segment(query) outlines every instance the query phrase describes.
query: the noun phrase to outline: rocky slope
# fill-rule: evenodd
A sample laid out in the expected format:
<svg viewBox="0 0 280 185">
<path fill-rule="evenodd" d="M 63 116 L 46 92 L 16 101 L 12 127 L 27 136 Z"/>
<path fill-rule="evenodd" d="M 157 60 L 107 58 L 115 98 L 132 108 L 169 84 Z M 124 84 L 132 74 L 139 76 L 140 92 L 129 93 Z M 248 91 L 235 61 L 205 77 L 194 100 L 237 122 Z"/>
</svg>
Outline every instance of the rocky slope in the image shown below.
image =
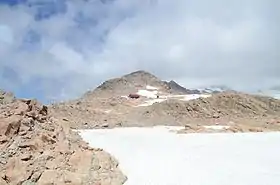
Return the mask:
<svg viewBox="0 0 280 185">
<path fill-rule="evenodd" d="M 49 107 L 55 117 L 69 125 L 72 128 L 101 128 L 110 127 L 121 126 L 122 120 L 122 115 L 126 112 L 131 108 L 128 104 L 127 99 L 119 98 L 111 98 L 107 100 L 105 99 L 101 99 L 87 100 L 89 99 L 68 102 L 64 103 L 56 104 Z"/>
<path fill-rule="evenodd" d="M 58 184 L 86 185 L 90 184 L 97 185 L 120 185 L 124 183 L 127 178 L 118 170 L 118 162 L 107 153 L 99 149 L 93 149 L 88 147 L 80 138 L 77 133 L 71 131 L 67 125 L 57 121 L 49 112 L 48 107 L 41 104 L 34 100 L 24 100 L 14 99 L 10 101 L 3 98 L 0 105 L 0 185 L 8 184 L 15 185 L 23 184 L 24 185 L 47 185 L 51 184 L 60 185 Z"/>
<path fill-rule="evenodd" d="M 201 129 L 203 125 L 213 125 L 217 124 L 230 125 L 231 127 L 241 131 L 256 130 L 262 128 L 265 130 L 280 130 L 280 100 L 267 97 L 249 95 L 247 94 L 231 92 L 214 94 L 210 97 L 206 98 L 200 98 L 188 101 L 180 101 L 172 99 L 160 103 L 156 103 L 150 106 L 138 108 L 131 112 L 131 116 L 138 122 L 144 122 L 148 125 L 157 125 L 161 123 L 173 123 L 170 125 L 187 125 L 192 127 L 195 132 L 204 131 L 206 129 Z"/>
<path fill-rule="evenodd" d="M 210 97 L 206 98 L 200 98 L 195 100 L 185 101 L 171 100 L 160 103 L 156 103 L 149 107 L 144 111 L 149 111 L 150 113 L 157 112 L 161 112 L 167 115 L 174 115 L 172 116 L 180 115 L 184 115 L 188 117 L 199 118 L 199 117 L 208 118 L 216 118 L 225 116 L 240 117 L 250 117 L 259 116 L 263 117 L 271 115 L 275 116 L 280 115 L 280 100 L 275 99 L 267 97 L 248 95 L 249 94 L 225 92 L 227 93 L 221 93 L 215 94 Z"/>
<path fill-rule="evenodd" d="M 214 124 L 218 121 L 227 123 L 232 121 L 237 122 L 245 122 L 251 125 L 260 125 L 262 126 L 271 120 L 278 120 L 280 117 L 280 101 L 272 98 L 246 94 L 233 91 L 219 92 L 212 93 L 211 97 L 188 100 L 190 97 L 189 93 L 201 96 L 201 93 L 194 90 L 192 91 L 182 87 L 174 81 L 165 82 L 147 72 L 142 71 L 138 71 L 119 78 L 107 81 L 93 91 L 89 92 L 78 100 L 52 105 L 51 109 L 53 113 L 58 119 L 66 121 L 72 128 L 99 128 L 121 126 L 141 126 L 164 125 L 184 125 L 192 123 L 195 124 Z M 156 89 L 149 90 L 146 88 L 145 93 L 156 91 L 160 98 L 140 96 L 138 99 L 131 99 L 124 95 L 137 92 L 140 89 L 145 89 L 146 86 L 152 86 Z M 278 124 L 268 125 L 275 130 L 279 129 Z"/>
</svg>

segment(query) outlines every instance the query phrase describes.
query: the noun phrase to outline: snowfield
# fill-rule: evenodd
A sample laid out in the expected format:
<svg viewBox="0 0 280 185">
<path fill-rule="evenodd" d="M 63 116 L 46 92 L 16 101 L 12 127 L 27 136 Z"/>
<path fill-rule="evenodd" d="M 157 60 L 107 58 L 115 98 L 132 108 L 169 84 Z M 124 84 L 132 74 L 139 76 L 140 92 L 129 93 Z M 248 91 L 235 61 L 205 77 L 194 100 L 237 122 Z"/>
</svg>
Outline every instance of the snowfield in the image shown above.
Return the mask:
<svg viewBox="0 0 280 185">
<path fill-rule="evenodd" d="M 128 181 L 124 185 L 279 185 L 280 181 L 280 133 L 245 133 L 231 134 L 227 133 L 213 134 L 177 134 L 169 130 L 177 130 L 182 128 L 176 127 L 152 127 L 148 128 L 122 128 L 110 129 L 88 130 L 79 130 L 80 134 L 85 141 L 89 142 L 90 146 L 102 148 L 117 158 L 120 163 L 120 169 L 127 175 Z"/>
</svg>

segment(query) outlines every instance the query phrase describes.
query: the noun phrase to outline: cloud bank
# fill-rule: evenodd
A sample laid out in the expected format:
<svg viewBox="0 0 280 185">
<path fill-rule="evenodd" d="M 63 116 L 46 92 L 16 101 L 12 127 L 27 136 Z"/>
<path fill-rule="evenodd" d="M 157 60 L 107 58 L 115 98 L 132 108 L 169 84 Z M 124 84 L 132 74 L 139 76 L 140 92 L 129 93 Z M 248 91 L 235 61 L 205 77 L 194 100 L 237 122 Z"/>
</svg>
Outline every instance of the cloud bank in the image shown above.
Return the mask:
<svg viewBox="0 0 280 185">
<path fill-rule="evenodd" d="M 280 2 L 276 0 L 244 0 L 229 1 L 215 0 L 211 1 L 203 0 L 179 0 L 175 1 L 163 0 L 85 0 L 78 1 L 50 0 L 38 1 L 40 0 L 8 1 L 0 4 L 0 86 L 16 92 L 21 96 L 34 96 L 45 101 L 53 99 L 59 100 L 77 97 L 89 89 L 93 89 L 97 85 L 107 79 L 140 69 L 147 70 L 164 79 L 175 79 L 187 87 L 193 87 L 217 84 L 223 84 L 237 89 L 248 90 L 263 88 L 278 84 L 280 79 L 280 54 L 279 50 L 280 46 L 280 14 L 278 10 Z"/>
</svg>

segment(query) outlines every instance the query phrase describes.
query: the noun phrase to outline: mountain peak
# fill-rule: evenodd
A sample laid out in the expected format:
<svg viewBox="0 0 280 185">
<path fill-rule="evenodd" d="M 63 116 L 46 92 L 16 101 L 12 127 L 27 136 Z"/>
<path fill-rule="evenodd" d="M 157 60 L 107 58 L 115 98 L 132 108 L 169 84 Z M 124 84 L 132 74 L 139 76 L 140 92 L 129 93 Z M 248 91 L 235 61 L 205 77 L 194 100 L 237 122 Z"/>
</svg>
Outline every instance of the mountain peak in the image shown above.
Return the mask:
<svg viewBox="0 0 280 185">
<path fill-rule="evenodd" d="M 142 77 L 147 77 L 159 79 L 154 75 L 152 74 L 151 73 L 144 70 L 137 70 L 139 71 L 135 71 L 130 73 L 123 76 L 125 78 Z"/>
<path fill-rule="evenodd" d="M 162 81 L 157 77 L 149 72 L 143 70 L 139 70 L 125 75 L 120 78 L 122 78 L 131 83 L 144 86 L 147 85 L 158 85 L 162 84 Z"/>
<path fill-rule="evenodd" d="M 104 82 L 100 85 L 93 91 L 87 92 L 86 95 L 87 96 L 98 93 L 98 96 L 101 96 L 101 94 L 106 96 L 110 95 L 108 96 L 119 94 L 124 94 L 135 93 L 137 92 L 139 88 L 144 88 L 148 85 L 156 87 L 163 87 L 165 86 L 164 82 L 154 75 L 146 71 L 142 70 L 138 70 L 122 76 L 118 78 L 116 78 L 110 79 Z"/>
</svg>

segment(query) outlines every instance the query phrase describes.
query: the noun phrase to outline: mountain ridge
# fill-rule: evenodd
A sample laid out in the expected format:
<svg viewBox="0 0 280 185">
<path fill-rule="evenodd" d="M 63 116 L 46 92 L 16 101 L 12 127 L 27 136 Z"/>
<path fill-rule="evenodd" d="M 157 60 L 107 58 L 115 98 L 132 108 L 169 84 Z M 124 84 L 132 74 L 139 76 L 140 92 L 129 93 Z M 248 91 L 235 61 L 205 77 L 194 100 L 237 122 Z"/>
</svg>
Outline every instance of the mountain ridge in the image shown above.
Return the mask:
<svg viewBox="0 0 280 185">
<path fill-rule="evenodd" d="M 264 97 L 238 92 L 225 87 L 215 87 L 216 89 L 220 88 L 221 92 L 217 91 L 206 92 L 200 89 L 196 90 L 191 90 L 187 89 L 173 81 L 163 81 L 150 73 L 140 70 L 122 76 L 118 78 L 107 80 L 95 89 L 81 98 L 60 104 L 56 104 L 51 108 L 58 119 L 65 119 L 74 128 L 96 128 L 140 126 L 167 125 L 184 125 L 188 123 L 194 124 L 198 123 L 204 125 L 218 121 L 227 124 L 230 122 L 241 122 L 247 120 L 252 123 L 252 127 L 264 126 L 268 127 L 266 124 L 271 119 L 277 118 L 280 113 L 280 109 L 274 109 L 280 106 L 280 101 L 269 97 Z M 137 93 L 141 96 L 137 98 L 130 98 L 130 93 Z M 270 124 L 268 128 L 278 129 L 278 126 L 272 127 Z"/>
</svg>

